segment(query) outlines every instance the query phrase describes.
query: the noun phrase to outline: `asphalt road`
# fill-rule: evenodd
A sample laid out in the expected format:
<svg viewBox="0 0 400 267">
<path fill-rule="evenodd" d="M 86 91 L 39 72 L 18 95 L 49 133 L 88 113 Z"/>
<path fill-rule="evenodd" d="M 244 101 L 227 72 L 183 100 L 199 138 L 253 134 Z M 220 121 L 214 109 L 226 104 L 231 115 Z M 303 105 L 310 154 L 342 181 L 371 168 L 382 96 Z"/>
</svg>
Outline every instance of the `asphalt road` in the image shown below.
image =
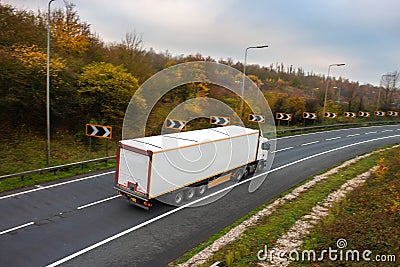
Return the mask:
<svg viewBox="0 0 400 267">
<path fill-rule="evenodd" d="M 201 207 L 179 209 L 158 203 L 149 211 L 142 210 L 117 197 L 113 187 L 114 171 L 37 187 L 0 196 L 0 266 L 44 266 L 48 265 L 77 266 L 164 266 L 188 250 L 254 209 L 288 189 L 310 177 L 338 163 L 388 144 L 400 143 L 400 125 L 346 129 L 301 135 L 278 139 L 274 162 L 266 180 L 255 192 L 249 193 L 249 183 L 245 182 L 234 188 L 226 195 L 217 201 Z"/>
</svg>

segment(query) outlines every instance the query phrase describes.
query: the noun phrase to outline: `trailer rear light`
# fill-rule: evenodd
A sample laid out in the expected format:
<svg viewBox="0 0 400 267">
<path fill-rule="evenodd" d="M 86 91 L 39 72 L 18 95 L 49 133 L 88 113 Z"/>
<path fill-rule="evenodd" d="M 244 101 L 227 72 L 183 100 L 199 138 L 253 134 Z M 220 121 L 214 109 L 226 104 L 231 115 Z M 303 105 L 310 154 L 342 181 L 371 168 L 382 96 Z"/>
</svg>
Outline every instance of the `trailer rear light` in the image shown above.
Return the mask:
<svg viewBox="0 0 400 267">
<path fill-rule="evenodd" d="M 152 205 L 152 204 L 146 201 L 143 203 L 143 204 L 148 207 L 151 207 Z"/>
<path fill-rule="evenodd" d="M 132 196 L 131 201 L 136 203 L 137 201 L 137 199 L 133 197 Z"/>
</svg>

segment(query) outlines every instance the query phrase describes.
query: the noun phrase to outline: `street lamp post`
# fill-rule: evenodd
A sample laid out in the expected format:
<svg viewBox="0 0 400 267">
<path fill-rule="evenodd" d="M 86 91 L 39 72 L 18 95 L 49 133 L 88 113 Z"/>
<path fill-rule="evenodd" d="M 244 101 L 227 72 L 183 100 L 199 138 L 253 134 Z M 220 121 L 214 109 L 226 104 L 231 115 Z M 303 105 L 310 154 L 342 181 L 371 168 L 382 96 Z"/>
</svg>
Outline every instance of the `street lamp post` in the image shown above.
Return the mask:
<svg viewBox="0 0 400 267">
<path fill-rule="evenodd" d="M 343 66 L 346 64 L 342 63 L 338 63 L 340 64 L 330 64 L 328 67 L 328 68 L 327 80 L 325 93 L 324 100 L 323 113 L 322 116 L 324 122 L 324 118 L 326 110 L 327 94 L 329 86 L 329 82 L 330 68 L 333 66 Z"/>
<path fill-rule="evenodd" d="M 50 165 L 50 9 L 51 3 L 56 0 L 51 0 L 48 2 L 47 31 L 47 62 L 46 69 L 47 67 L 46 74 L 46 127 L 46 153 L 47 165 Z"/>
<path fill-rule="evenodd" d="M 240 115 L 240 119 L 242 116 L 244 101 L 243 99 L 244 95 L 244 86 L 246 74 L 246 69 L 247 55 L 247 51 L 250 49 L 257 49 L 266 48 L 269 46 L 267 45 L 263 45 L 259 46 L 250 46 L 245 49 L 245 58 L 244 63 L 243 76 L 242 87 L 241 98 Z"/>
</svg>

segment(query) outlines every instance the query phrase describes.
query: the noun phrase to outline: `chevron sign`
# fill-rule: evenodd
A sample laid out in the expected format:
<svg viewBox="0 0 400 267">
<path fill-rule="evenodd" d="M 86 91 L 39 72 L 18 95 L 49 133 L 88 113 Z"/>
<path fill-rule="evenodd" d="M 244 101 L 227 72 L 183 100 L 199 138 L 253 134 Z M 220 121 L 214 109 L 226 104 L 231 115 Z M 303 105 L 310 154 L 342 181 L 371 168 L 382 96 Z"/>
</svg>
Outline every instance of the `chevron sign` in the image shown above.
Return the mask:
<svg viewBox="0 0 400 267">
<path fill-rule="evenodd" d="M 280 113 L 276 113 L 276 119 L 281 120 L 291 121 L 292 119 L 292 114 Z"/>
<path fill-rule="evenodd" d="M 359 111 L 358 116 L 363 117 L 370 117 L 370 112 Z"/>
<path fill-rule="evenodd" d="M 303 118 L 306 119 L 316 120 L 317 118 L 317 113 L 307 112 L 303 112 Z"/>
<path fill-rule="evenodd" d="M 398 112 L 396 111 L 387 111 L 387 115 L 390 116 L 398 116 Z"/>
<path fill-rule="evenodd" d="M 95 137 L 102 138 L 112 139 L 112 127 L 110 126 L 106 126 L 90 124 L 86 124 L 86 135 Z"/>
<path fill-rule="evenodd" d="M 385 116 L 385 112 L 383 111 L 374 111 L 374 115 L 377 116 Z"/>
<path fill-rule="evenodd" d="M 337 117 L 337 113 L 333 112 L 325 112 L 324 117 L 327 118 L 336 118 Z"/>
<path fill-rule="evenodd" d="M 254 122 L 265 123 L 266 119 L 265 120 L 265 116 L 253 114 L 249 114 L 248 119 L 249 122 Z"/>
<path fill-rule="evenodd" d="M 170 119 L 167 119 L 166 122 L 166 126 L 167 128 L 183 130 L 186 128 L 186 121 Z"/>
<path fill-rule="evenodd" d="M 346 112 L 344 113 L 345 117 L 350 117 L 355 118 L 357 114 L 354 112 Z"/>
<path fill-rule="evenodd" d="M 230 125 L 230 118 L 228 117 L 224 117 L 210 116 L 210 124 L 221 125 L 223 126 Z"/>
</svg>

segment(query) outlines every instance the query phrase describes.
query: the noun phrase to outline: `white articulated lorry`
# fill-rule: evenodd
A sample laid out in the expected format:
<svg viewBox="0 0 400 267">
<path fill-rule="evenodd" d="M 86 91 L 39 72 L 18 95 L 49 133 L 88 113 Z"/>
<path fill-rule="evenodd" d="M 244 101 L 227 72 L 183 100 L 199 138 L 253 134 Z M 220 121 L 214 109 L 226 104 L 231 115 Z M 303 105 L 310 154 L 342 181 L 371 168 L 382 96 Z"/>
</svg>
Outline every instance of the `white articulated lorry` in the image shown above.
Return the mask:
<svg viewBox="0 0 400 267">
<path fill-rule="evenodd" d="M 119 194 L 125 197 L 140 207 L 147 209 L 152 206 L 152 200 L 161 197 L 170 201 L 174 206 L 190 200 L 195 196 L 201 196 L 210 188 L 230 180 L 239 181 L 242 177 L 255 170 L 264 168 L 270 145 L 267 139 L 262 136 L 261 131 L 237 126 L 228 126 L 169 134 L 119 141 L 117 156 L 117 163 L 115 179 L 115 188 Z"/>
</svg>

